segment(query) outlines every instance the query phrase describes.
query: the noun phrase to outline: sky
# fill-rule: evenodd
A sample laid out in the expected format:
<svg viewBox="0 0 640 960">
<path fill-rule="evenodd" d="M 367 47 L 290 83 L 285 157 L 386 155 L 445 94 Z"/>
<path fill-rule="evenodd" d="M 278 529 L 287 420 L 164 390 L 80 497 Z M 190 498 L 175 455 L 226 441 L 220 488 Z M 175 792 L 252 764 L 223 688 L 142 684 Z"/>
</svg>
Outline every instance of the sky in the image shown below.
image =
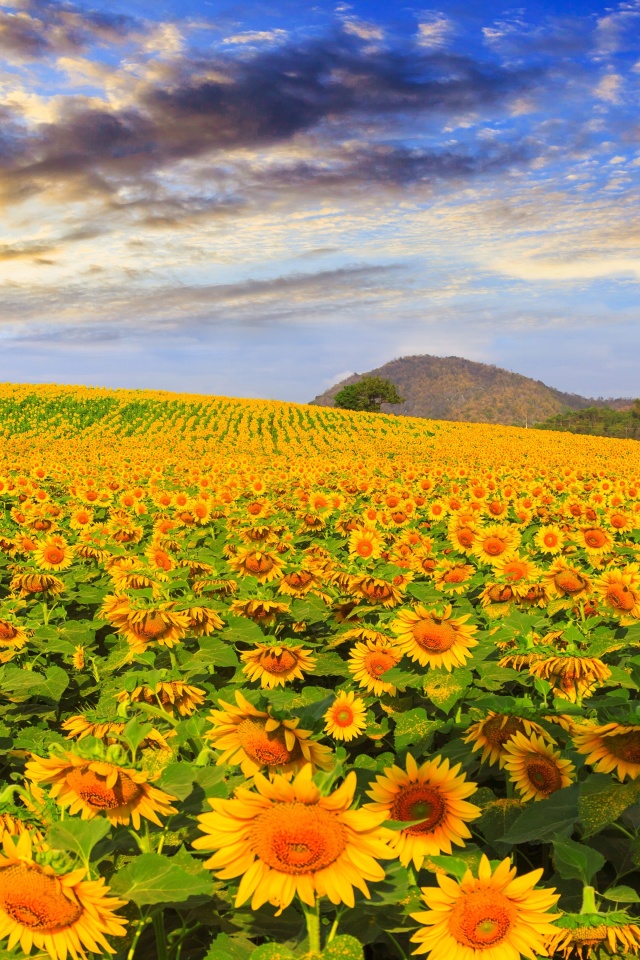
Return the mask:
<svg viewBox="0 0 640 960">
<path fill-rule="evenodd" d="M 590 397 L 638 396 L 640 386 L 640 0 L 609 4 L 588 0 L 540 0 L 515 6 L 493 0 L 441 0 L 436 6 L 400 0 L 355 0 L 351 4 L 292 0 L 111 0 L 103 5 L 66 0 L 0 0 L 0 381 L 150 388 L 306 402 L 344 377 L 410 354 L 456 355 L 506 368 Z"/>
</svg>

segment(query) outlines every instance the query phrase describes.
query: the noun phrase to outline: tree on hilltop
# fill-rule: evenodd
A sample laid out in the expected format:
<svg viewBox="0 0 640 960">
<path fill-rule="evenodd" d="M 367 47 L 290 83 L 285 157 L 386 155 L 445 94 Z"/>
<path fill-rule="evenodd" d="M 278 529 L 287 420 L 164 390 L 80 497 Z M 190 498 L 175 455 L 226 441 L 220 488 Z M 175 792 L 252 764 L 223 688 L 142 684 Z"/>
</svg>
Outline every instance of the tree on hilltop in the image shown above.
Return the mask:
<svg viewBox="0 0 640 960">
<path fill-rule="evenodd" d="M 395 385 L 390 380 L 375 376 L 364 376 L 359 382 L 345 386 L 334 398 L 335 406 L 344 409 L 368 412 L 380 412 L 381 403 L 398 404 L 406 402 L 399 394 Z"/>
</svg>

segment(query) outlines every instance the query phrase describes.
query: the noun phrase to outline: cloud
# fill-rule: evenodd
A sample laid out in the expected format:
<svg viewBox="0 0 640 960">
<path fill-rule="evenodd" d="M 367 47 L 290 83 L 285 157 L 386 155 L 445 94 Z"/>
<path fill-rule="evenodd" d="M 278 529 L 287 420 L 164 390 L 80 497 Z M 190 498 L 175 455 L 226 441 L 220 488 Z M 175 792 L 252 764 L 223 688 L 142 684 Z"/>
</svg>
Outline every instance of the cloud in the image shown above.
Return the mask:
<svg viewBox="0 0 640 960">
<path fill-rule="evenodd" d="M 418 43 L 421 47 L 433 50 L 439 49 L 445 46 L 451 38 L 455 31 L 455 26 L 453 22 L 441 14 L 434 16 L 430 19 L 419 23 L 418 32 Z"/>
<path fill-rule="evenodd" d="M 281 29 L 276 29 L 268 31 L 245 31 L 226 38 L 222 41 L 226 44 L 246 45 L 282 43 L 288 36 L 288 31 Z"/>
<path fill-rule="evenodd" d="M 617 104 L 621 102 L 621 90 L 623 79 L 619 74 L 611 73 L 604 76 L 594 89 L 594 93 L 597 98 L 613 104 Z"/>
<path fill-rule="evenodd" d="M 385 33 L 383 28 L 377 25 L 353 19 L 345 19 L 343 22 L 343 29 L 345 33 L 352 35 L 365 40 L 383 40 Z"/>
</svg>

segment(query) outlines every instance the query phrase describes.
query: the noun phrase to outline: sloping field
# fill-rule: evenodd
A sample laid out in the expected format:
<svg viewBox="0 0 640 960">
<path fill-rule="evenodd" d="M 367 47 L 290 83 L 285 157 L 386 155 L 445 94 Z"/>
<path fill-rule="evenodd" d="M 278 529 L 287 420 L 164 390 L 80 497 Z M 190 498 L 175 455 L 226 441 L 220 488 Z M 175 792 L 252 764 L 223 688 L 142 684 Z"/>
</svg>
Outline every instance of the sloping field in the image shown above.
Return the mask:
<svg viewBox="0 0 640 960">
<path fill-rule="evenodd" d="M 518 956 L 576 958 L 635 955 L 640 945 L 640 564 L 640 458 L 638 442 L 348 412 L 323 407 L 156 392 L 0 385 L 0 732 L 3 770 L 0 779 L 0 958 L 115 956 L 120 960 L 286 960 L 324 956 L 328 960 L 405 960 L 413 952 L 439 960 L 517 960 Z"/>
</svg>

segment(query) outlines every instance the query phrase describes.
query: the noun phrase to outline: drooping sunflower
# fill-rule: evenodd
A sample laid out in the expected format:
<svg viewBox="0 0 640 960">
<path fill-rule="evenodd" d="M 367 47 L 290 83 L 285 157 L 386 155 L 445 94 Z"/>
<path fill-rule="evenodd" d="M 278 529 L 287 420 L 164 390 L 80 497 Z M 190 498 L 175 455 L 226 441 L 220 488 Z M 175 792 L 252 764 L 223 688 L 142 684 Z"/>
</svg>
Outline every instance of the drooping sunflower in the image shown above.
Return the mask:
<svg viewBox="0 0 640 960">
<path fill-rule="evenodd" d="M 0 648 L 7 648 L 20 649 L 26 644 L 28 637 L 24 629 L 18 624 L 5 619 L 0 618 Z"/>
<path fill-rule="evenodd" d="M 621 781 L 628 777 L 635 781 L 640 775 L 640 725 L 625 725 L 612 722 L 604 725 L 575 725 L 573 733 L 573 743 L 577 751 L 586 756 L 586 761 L 596 772 L 607 773 L 615 771 Z"/>
<path fill-rule="evenodd" d="M 309 569 L 302 568 L 291 572 L 284 576 L 280 582 L 278 588 L 279 593 L 296 597 L 303 597 L 314 587 L 320 585 L 320 580 L 318 576 Z"/>
<path fill-rule="evenodd" d="M 307 764 L 292 781 L 280 775 L 270 781 L 258 773 L 254 779 L 255 789 L 238 788 L 234 799 L 209 799 L 213 811 L 197 817 L 204 835 L 192 843 L 197 850 L 216 851 L 205 863 L 220 879 L 227 880 L 242 876 L 235 902 L 238 907 L 251 898 L 251 909 L 257 909 L 268 901 L 278 906 L 280 912 L 298 895 L 305 904 L 313 907 L 318 897 L 327 896 L 332 903 L 354 906 L 354 886 L 369 898 L 368 882 L 383 880 L 385 873 L 377 860 L 393 858 L 393 853 L 384 841 L 386 831 L 380 828 L 386 814 L 360 809 L 351 811 L 357 776 L 351 771 L 338 789 L 324 798 L 311 779 L 313 769 Z"/>
<path fill-rule="evenodd" d="M 594 657 L 565 655 L 566 656 L 553 656 L 533 663 L 529 668 L 529 673 L 533 676 L 547 680 L 551 685 L 556 696 L 575 702 L 584 697 L 589 695 L 611 675 L 610 668 L 599 659 Z"/>
<path fill-rule="evenodd" d="M 578 566 L 569 562 L 563 557 L 557 557 L 544 575 L 550 595 L 554 598 L 572 600 L 581 600 L 587 597 L 592 591 L 592 582 L 590 576 Z"/>
<path fill-rule="evenodd" d="M 181 716 L 191 716 L 199 706 L 204 703 L 207 691 L 179 680 L 169 680 L 167 681 L 159 681 L 152 687 L 144 684 L 136 687 L 132 692 L 124 691 L 118 694 L 117 699 L 120 703 L 137 702 L 144 702 L 161 708 L 172 716 L 176 711 Z"/>
<path fill-rule="evenodd" d="M 255 648 L 242 654 L 241 659 L 245 664 L 242 671 L 250 681 L 260 680 L 261 686 L 268 690 L 296 679 L 304 679 L 304 671 L 312 672 L 315 666 L 316 659 L 309 650 L 305 650 L 302 645 L 292 646 L 284 644 L 270 645 L 258 643 Z"/>
<path fill-rule="evenodd" d="M 364 809 L 385 810 L 389 821 L 423 821 L 398 831 L 394 831 L 388 842 L 404 866 L 413 862 L 416 869 L 420 870 L 426 856 L 452 853 L 452 844 L 462 846 L 471 835 L 466 824 L 480 816 L 481 809 L 465 800 L 476 791 L 477 785 L 466 780 L 465 774 L 459 774 L 460 764 L 450 768 L 449 760 L 437 756 L 418 767 L 412 755 L 407 754 L 405 770 L 395 765 L 384 769 L 384 776 L 378 776 L 367 794 L 374 802 L 366 805 Z"/>
<path fill-rule="evenodd" d="M 377 696 L 387 693 L 393 696 L 396 689 L 391 683 L 384 681 L 383 677 L 386 672 L 398 664 L 402 655 L 397 651 L 391 641 L 383 637 L 382 639 L 368 639 L 363 642 L 357 642 L 349 653 L 348 669 L 361 687 Z"/>
<path fill-rule="evenodd" d="M 366 727 L 366 707 L 363 701 L 355 696 L 354 691 L 346 692 L 340 692 L 324 715 L 325 725 L 325 731 L 336 739 L 349 741 L 358 736 Z"/>
<path fill-rule="evenodd" d="M 538 956 L 548 956 L 544 944 L 556 933 L 553 923 L 560 915 L 551 912 L 560 896 L 552 889 L 534 889 L 544 872 L 541 868 L 519 877 L 507 857 L 493 871 L 488 859 L 483 853 L 476 879 L 469 869 L 459 883 L 447 876 L 437 875 L 438 888 L 430 887 L 422 888 L 423 899 L 429 909 L 425 912 L 411 914 L 412 918 L 424 926 L 411 939 L 419 944 L 414 954 L 429 954 L 430 960 L 510 960 L 516 960 L 521 954 L 533 960 Z"/>
<path fill-rule="evenodd" d="M 162 827 L 158 814 L 165 816 L 177 812 L 171 804 L 172 796 L 152 786 L 148 781 L 148 773 L 101 760 L 91 760 L 70 751 L 64 751 L 62 755 L 48 758 L 41 758 L 33 754 L 25 769 L 25 775 L 33 784 L 51 784 L 50 795 L 63 810 L 68 808 L 71 815 L 80 813 L 82 819 L 91 819 L 103 812 L 113 824 L 129 825 L 130 820 L 137 831 L 143 817 Z"/>
<path fill-rule="evenodd" d="M 640 619 L 640 563 L 631 563 L 620 569 L 606 569 L 595 582 L 594 587 L 604 607 L 612 611 L 615 615 Z"/>
<path fill-rule="evenodd" d="M 412 575 L 406 574 L 402 577 L 394 578 L 394 582 L 372 576 L 353 577 L 351 581 L 351 593 L 361 597 L 370 604 L 383 606 L 387 608 L 393 608 L 403 601 L 403 587 L 411 580 Z M 403 581 L 396 584 L 395 580 L 401 580 Z"/>
<path fill-rule="evenodd" d="M 188 619 L 188 634 L 198 637 L 208 636 L 215 631 L 223 628 L 224 622 L 216 611 L 208 607 L 199 605 L 185 608 L 181 611 Z"/>
<path fill-rule="evenodd" d="M 233 601 L 229 607 L 229 613 L 233 615 L 242 616 L 252 620 L 257 623 L 268 625 L 274 624 L 278 616 L 289 612 L 290 608 L 289 604 L 267 599 L 248 599 Z"/>
<path fill-rule="evenodd" d="M 448 538 L 452 545 L 456 553 L 462 553 L 469 556 L 472 552 L 474 547 L 476 536 L 479 532 L 479 524 L 475 519 L 457 514 L 450 518 L 448 525 Z"/>
<path fill-rule="evenodd" d="M 128 597 L 110 595 L 105 597 L 100 614 L 122 633 L 134 651 L 144 651 L 149 643 L 157 643 L 163 646 L 171 647 L 180 642 L 187 632 L 190 622 L 186 611 L 174 610 L 175 604 L 171 602 L 161 602 L 152 607 L 136 608 Z"/>
<path fill-rule="evenodd" d="M 24 832 L 14 840 L 6 833 L 3 839 L 4 856 L 0 856 L 0 939 L 8 938 L 8 946 L 11 951 L 18 942 L 24 954 L 29 954 L 33 946 L 48 953 L 52 960 L 62 960 L 69 955 L 75 960 L 86 957 L 86 951 L 103 955 L 115 953 L 105 936 L 124 936 L 127 921 L 113 912 L 127 902 L 107 895 L 109 890 L 104 880 L 83 880 L 86 870 L 80 869 L 67 873 L 56 874 L 52 866 L 42 866 L 34 860 L 31 836 Z"/>
<path fill-rule="evenodd" d="M 351 534 L 349 540 L 349 553 L 350 557 L 358 557 L 367 560 L 376 560 L 380 558 L 384 544 L 383 538 L 375 528 L 365 527 L 354 530 Z"/>
<path fill-rule="evenodd" d="M 65 591 L 65 583 L 60 579 L 52 574 L 29 572 L 19 572 L 14 574 L 10 582 L 10 589 L 13 594 L 19 594 L 21 598 L 36 597 L 41 598 L 58 596 Z"/>
<path fill-rule="evenodd" d="M 115 741 L 126 725 L 124 721 L 120 721 L 100 718 L 96 713 L 87 711 L 81 714 L 73 715 L 62 722 L 61 727 L 67 734 L 67 739 L 76 739 L 80 741 L 88 737 L 94 737 L 110 743 Z"/>
<path fill-rule="evenodd" d="M 541 571 L 535 564 L 526 558 L 514 553 L 509 556 L 501 558 L 494 563 L 494 573 L 497 579 L 505 581 L 511 586 L 516 597 L 521 597 L 525 595 L 532 585 L 540 580 Z"/>
<path fill-rule="evenodd" d="M 234 557 L 229 557 L 228 562 L 232 569 L 244 576 L 254 576 L 259 583 L 266 583 L 281 576 L 283 562 L 275 553 L 251 549 L 240 549 Z"/>
<path fill-rule="evenodd" d="M 223 751 L 216 764 L 240 765 L 244 775 L 249 778 L 266 767 L 269 774 L 291 772 L 298 772 L 307 762 L 315 769 L 328 770 L 334 765 L 331 749 L 311 739 L 312 733 L 298 728 L 299 719 L 279 721 L 273 718 L 270 713 L 258 710 L 237 690 L 235 694 L 236 705 L 220 700 L 220 709 L 211 711 L 209 718 L 214 726 L 204 735 L 214 748 Z"/>
<path fill-rule="evenodd" d="M 469 581 L 476 571 L 475 567 L 470 564 L 443 559 L 439 561 L 434 571 L 434 585 L 436 589 L 447 594 L 463 594 L 467 590 Z"/>
<path fill-rule="evenodd" d="M 552 740 L 539 724 L 524 718 L 490 711 L 486 718 L 470 726 L 464 739 L 465 743 L 473 742 L 472 753 L 482 749 L 481 762 L 498 763 L 500 768 L 504 767 L 508 755 L 505 748 L 509 741 L 518 733 L 523 733 L 528 737 L 536 734 L 540 737 Z"/>
<path fill-rule="evenodd" d="M 547 945 L 550 956 L 560 956 L 564 960 L 595 960 L 604 956 L 609 955 L 626 957 L 637 956 L 640 946 L 640 925 L 623 911 L 590 914 L 566 914 L 559 919 L 556 926 L 556 932 Z"/>
<path fill-rule="evenodd" d="M 456 618 L 451 618 L 452 606 L 447 603 L 440 614 L 435 610 L 429 610 L 421 604 L 416 604 L 413 609 L 403 610 L 391 624 L 391 628 L 398 636 L 397 647 L 420 665 L 435 668 L 443 668 L 450 672 L 454 667 L 464 665 L 470 657 L 470 648 L 477 645 L 474 635 L 477 629 L 475 625 L 466 625 L 469 615 Z"/>
<path fill-rule="evenodd" d="M 512 738 L 504 745 L 506 756 L 503 764 L 524 800 L 544 800 L 556 791 L 571 784 L 576 767 L 568 760 L 562 759 L 560 750 L 554 750 L 551 744 L 533 733 L 528 737 L 521 732 L 516 732 Z"/>
</svg>

